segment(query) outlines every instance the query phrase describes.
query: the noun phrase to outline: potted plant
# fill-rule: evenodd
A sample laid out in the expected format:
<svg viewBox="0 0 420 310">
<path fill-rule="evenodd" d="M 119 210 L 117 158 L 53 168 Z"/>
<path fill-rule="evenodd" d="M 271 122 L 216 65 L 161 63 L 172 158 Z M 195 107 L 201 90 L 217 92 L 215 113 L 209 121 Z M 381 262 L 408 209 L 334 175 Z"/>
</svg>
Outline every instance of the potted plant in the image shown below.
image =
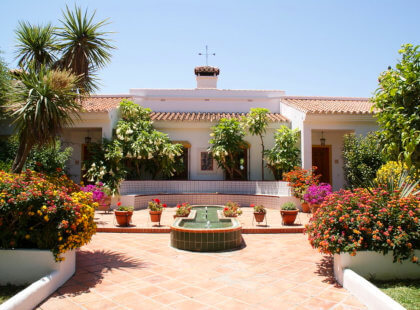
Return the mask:
<svg viewBox="0 0 420 310">
<path fill-rule="evenodd" d="M 157 198 L 149 202 L 148 205 L 151 222 L 156 222 L 160 223 L 162 211 L 164 207 L 165 208 L 168 206 L 165 204 L 161 204 L 160 200 Z"/>
<path fill-rule="evenodd" d="M 174 216 L 174 218 L 181 217 L 186 217 L 190 214 L 191 208 L 190 204 L 186 203 L 182 203 L 181 205 L 179 204 L 175 207 L 177 207 L 176 212 Z"/>
<path fill-rule="evenodd" d="M 326 183 L 322 183 L 319 185 L 313 185 L 308 188 L 304 196 L 305 201 L 309 203 L 310 207 L 312 213 L 315 213 L 319 208 L 322 203 L 326 197 L 332 193 L 332 188 L 330 184 Z"/>
<path fill-rule="evenodd" d="M 266 210 L 264 206 L 262 205 L 258 205 L 252 204 L 249 206 L 253 208 L 254 217 L 257 223 L 263 222 L 266 214 Z"/>
<path fill-rule="evenodd" d="M 114 210 L 114 212 L 117 222 L 119 226 L 125 227 L 129 226 L 132 218 L 133 210 L 134 208 L 130 206 L 121 206 L 121 202 L 118 202 L 117 205 L 117 209 Z"/>
<path fill-rule="evenodd" d="M 111 199 L 111 190 L 105 185 L 101 182 L 98 182 L 94 185 L 87 185 L 80 188 L 82 192 L 91 192 L 93 201 L 98 203 L 98 205 L 97 210 L 106 212 L 110 211 Z"/>
<path fill-rule="evenodd" d="M 230 201 L 226 203 L 224 208 L 223 210 L 224 216 L 229 217 L 237 217 L 237 216 L 242 214 L 242 210 L 240 210 L 239 205 L 238 203 L 232 202 Z"/>
<path fill-rule="evenodd" d="M 281 207 L 280 214 L 281 212 L 282 221 L 284 225 L 293 225 L 297 216 L 298 212 L 298 210 L 296 206 L 293 202 L 285 202 Z"/>
</svg>

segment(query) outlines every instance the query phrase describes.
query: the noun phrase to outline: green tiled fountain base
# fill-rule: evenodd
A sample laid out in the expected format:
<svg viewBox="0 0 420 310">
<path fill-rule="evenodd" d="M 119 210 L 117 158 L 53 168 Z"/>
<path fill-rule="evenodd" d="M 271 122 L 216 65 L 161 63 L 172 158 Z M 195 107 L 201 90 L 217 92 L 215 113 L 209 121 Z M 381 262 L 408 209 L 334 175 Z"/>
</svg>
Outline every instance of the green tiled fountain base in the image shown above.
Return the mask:
<svg viewBox="0 0 420 310">
<path fill-rule="evenodd" d="M 171 245 L 176 248 L 185 250 L 206 252 L 209 251 L 216 251 L 232 249 L 237 248 L 241 246 L 242 240 L 241 231 L 239 230 L 223 232 L 215 232 L 214 230 L 211 232 L 197 232 L 183 231 L 171 230 Z"/>
</svg>

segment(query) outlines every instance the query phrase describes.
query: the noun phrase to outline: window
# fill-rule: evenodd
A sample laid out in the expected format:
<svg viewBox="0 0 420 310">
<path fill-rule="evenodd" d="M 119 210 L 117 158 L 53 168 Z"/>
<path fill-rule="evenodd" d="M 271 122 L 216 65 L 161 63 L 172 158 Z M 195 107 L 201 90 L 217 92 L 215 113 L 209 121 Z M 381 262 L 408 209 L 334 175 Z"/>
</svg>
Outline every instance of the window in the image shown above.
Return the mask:
<svg viewBox="0 0 420 310">
<path fill-rule="evenodd" d="M 201 171 L 213 171 L 213 159 L 212 154 L 211 154 L 207 152 L 201 152 L 201 161 L 200 168 L 201 166 Z"/>
</svg>

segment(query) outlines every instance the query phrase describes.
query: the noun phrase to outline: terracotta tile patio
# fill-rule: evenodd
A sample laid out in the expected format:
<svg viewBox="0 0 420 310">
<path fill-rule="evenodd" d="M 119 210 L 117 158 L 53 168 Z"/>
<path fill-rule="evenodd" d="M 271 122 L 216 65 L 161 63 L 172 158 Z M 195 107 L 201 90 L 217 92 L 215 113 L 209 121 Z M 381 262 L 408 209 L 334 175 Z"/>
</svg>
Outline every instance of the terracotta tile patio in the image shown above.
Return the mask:
<svg viewBox="0 0 420 310">
<path fill-rule="evenodd" d="M 237 218 L 241 223 L 245 233 L 249 233 L 255 230 L 261 232 L 263 231 L 275 233 L 282 231 L 298 232 L 302 232 L 304 225 L 308 222 L 311 215 L 300 212 L 293 226 L 286 226 L 282 225 L 281 216 L 279 210 L 267 209 L 267 213 L 266 215 L 267 221 L 259 224 L 253 221 L 253 209 L 249 207 L 242 207 L 243 214 Z M 167 207 L 162 214 L 161 225 L 159 226 L 155 223 L 150 222 L 148 210 L 147 209 L 134 211 L 132 219 L 132 225 L 128 228 L 124 228 L 124 232 L 152 232 L 151 229 L 155 232 L 169 232 L 169 228 L 174 221 L 173 215 L 175 214 L 176 208 L 174 207 Z M 95 218 L 99 231 L 118 231 L 113 228 L 119 228 L 117 224 L 113 213 L 105 213 L 101 211 L 97 211 L 95 214 Z"/>
<path fill-rule="evenodd" d="M 169 247 L 169 234 L 142 234 L 98 233 L 89 245 L 82 248 L 77 255 L 77 272 L 70 280 L 39 307 L 41 309 L 233 309 L 363 309 L 363 305 L 344 289 L 335 285 L 332 277 L 331 260 L 310 247 L 304 234 L 274 234 L 244 235 L 244 247 L 239 250 L 215 253 L 196 253 L 177 250 Z"/>
</svg>

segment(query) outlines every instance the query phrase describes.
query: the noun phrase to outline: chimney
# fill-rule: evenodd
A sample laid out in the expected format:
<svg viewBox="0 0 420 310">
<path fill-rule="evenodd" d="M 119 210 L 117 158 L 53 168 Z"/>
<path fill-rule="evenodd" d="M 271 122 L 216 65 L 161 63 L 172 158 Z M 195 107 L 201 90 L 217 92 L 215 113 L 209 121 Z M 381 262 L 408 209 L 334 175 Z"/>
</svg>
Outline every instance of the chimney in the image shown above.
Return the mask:
<svg viewBox="0 0 420 310">
<path fill-rule="evenodd" d="M 219 68 L 208 66 L 203 66 L 199 67 L 196 67 L 194 70 L 196 76 L 197 84 L 197 88 L 200 89 L 215 89 L 217 88 L 217 84 L 218 76 L 220 72 Z"/>
</svg>

